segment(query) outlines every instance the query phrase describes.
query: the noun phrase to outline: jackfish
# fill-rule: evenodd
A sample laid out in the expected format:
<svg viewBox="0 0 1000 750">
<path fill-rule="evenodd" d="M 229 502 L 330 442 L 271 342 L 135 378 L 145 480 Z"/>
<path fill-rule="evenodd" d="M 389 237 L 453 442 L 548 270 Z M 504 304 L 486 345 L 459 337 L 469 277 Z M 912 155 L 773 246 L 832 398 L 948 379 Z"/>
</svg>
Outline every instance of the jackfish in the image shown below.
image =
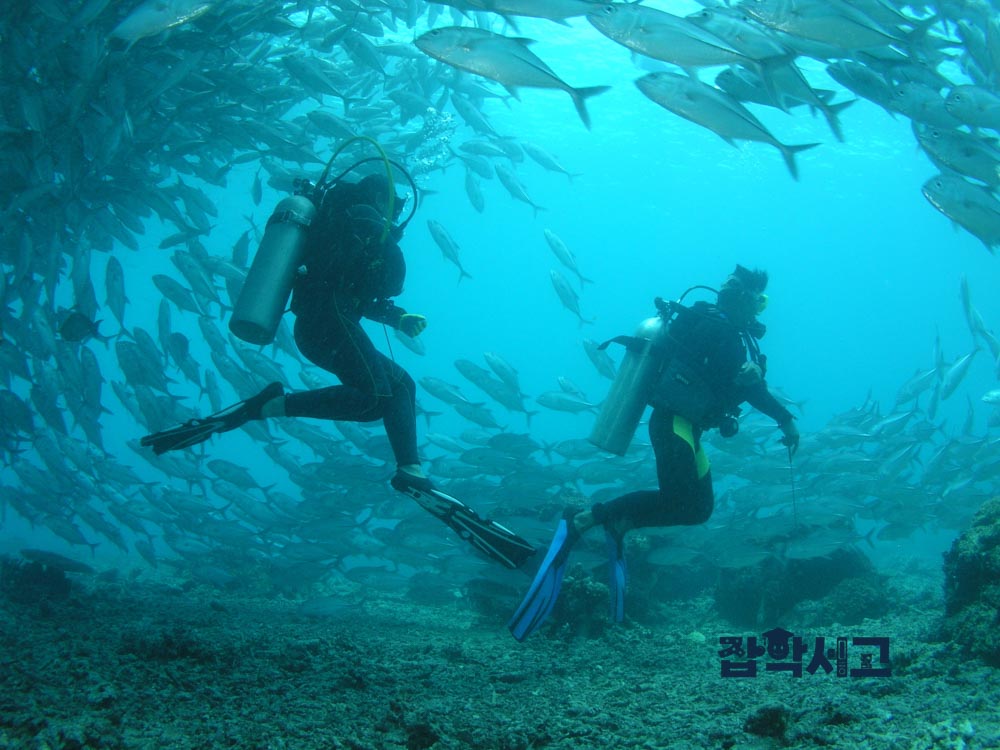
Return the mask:
<svg viewBox="0 0 1000 750">
<path fill-rule="evenodd" d="M 637 80 L 635 85 L 650 99 L 670 111 L 711 130 L 731 144 L 736 140 L 751 140 L 770 144 L 780 151 L 793 178 L 798 180 L 798 172 L 794 157 L 796 153 L 813 147 L 819 144 L 787 145 L 779 142 L 756 117 L 731 96 L 713 87 L 682 75 L 666 72 L 649 73 Z"/>
<path fill-rule="evenodd" d="M 585 104 L 586 99 L 606 91 L 608 86 L 574 88 L 562 80 L 539 58 L 527 48 L 533 40 L 507 37 L 481 29 L 455 26 L 434 29 L 415 39 L 416 46 L 426 54 L 449 65 L 499 82 L 517 99 L 519 87 L 559 89 L 570 95 L 585 127 L 590 128 L 590 119 Z"/>
</svg>

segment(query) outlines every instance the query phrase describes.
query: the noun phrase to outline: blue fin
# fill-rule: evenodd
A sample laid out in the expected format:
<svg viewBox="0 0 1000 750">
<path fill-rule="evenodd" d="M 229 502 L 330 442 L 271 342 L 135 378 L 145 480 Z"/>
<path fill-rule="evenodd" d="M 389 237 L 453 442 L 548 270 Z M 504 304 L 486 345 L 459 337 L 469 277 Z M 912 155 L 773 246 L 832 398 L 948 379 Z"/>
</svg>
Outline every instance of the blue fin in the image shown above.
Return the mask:
<svg viewBox="0 0 1000 750">
<path fill-rule="evenodd" d="M 508 623 L 508 627 L 516 640 L 522 641 L 538 629 L 545 621 L 554 607 L 558 597 L 570 550 L 580 535 L 571 522 L 574 514 L 567 514 L 559 523 L 546 555 L 528 591 L 520 605 Z"/>
</svg>

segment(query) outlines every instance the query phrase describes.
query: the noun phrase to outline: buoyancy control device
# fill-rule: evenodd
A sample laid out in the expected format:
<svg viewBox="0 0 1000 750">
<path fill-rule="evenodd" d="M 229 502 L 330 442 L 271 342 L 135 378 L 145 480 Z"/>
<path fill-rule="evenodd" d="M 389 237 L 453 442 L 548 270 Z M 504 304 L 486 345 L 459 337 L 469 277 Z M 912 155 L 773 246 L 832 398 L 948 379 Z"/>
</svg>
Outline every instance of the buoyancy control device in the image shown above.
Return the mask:
<svg viewBox="0 0 1000 750">
<path fill-rule="evenodd" d="M 264 346 L 273 340 L 289 300 L 298 270 L 303 265 L 309 231 L 326 192 L 349 172 L 370 161 L 381 161 L 384 165 L 388 184 L 393 185 L 393 166 L 408 180 L 416 198 L 416 185 L 404 168 L 389 158 L 377 141 L 367 136 L 358 136 L 345 142 L 333 153 L 315 187 L 306 181 L 300 181 L 297 193 L 280 201 L 269 219 L 260 245 L 254 257 L 230 319 L 229 328 L 234 335 L 246 342 Z M 359 141 L 371 142 L 380 156 L 358 161 L 333 178 L 327 179 L 334 161 L 345 148 Z M 389 190 L 388 203 L 380 241 L 384 240 L 392 228 L 392 218 L 395 214 L 395 190 Z M 408 217 L 396 227 L 399 234 L 412 217 L 416 200 Z"/>
</svg>

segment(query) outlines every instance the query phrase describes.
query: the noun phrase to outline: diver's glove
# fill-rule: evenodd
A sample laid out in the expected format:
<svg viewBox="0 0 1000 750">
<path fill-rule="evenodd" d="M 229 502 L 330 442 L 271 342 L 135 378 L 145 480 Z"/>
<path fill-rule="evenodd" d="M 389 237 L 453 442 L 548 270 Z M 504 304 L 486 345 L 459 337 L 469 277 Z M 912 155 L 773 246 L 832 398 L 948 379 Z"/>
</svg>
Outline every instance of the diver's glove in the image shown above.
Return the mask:
<svg viewBox="0 0 1000 750">
<path fill-rule="evenodd" d="M 789 449 L 789 457 L 791 458 L 797 451 L 800 440 L 800 434 L 794 422 L 794 418 L 790 418 L 784 423 L 778 426 L 783 433 L 783 437 L 779 441 Z"/>
<path fill-rule="evenodd" d="M 414 338 L 420 334 L 427 326 L 427 322 L 425 316 L 407 313 L 401 316 L 399 321 L 398 330 L 409 337 Z"/>
</svg>

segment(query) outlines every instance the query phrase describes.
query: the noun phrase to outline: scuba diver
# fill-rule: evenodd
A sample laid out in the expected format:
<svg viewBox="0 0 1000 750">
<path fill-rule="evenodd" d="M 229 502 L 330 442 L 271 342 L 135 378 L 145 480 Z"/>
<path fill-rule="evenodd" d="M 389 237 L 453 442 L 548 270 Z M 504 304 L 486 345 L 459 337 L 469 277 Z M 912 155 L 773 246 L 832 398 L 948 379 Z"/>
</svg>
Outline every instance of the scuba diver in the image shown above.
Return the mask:
<svg viewBox="0 0 1000 750">
<path fill-rule="evenodd" d="M 543 624 L 555 605 L 570 550 L 583 533 L 598 525 L 604 526 L 610 562 L 611 613 L 614 621 L 623 621 L 625 580 L 624 535 L 633 528 L 704 524 L 712 514 L 714 499 L 709 462 L 700 442 L 702 433 L 716 427 L 725 438 L 737 434 L 740 406 L 744 401 L 776 421 L 791 460 L 800 440 L 793 415 L 776 400 L 765 385 L 766 359 L 757 345 L 766 328 L 756 317 L 766 306 L 767 273 L 738 265 L 717 293 L 717 303 L 698 302 L 690 306 L 657 298 L 658 315 L 643 323 L 635 337 L 620 337 L 612 341 L 626 344 L 628 351 L 591 435 L 591 441 L 610 451 L 624 454 L 647 403 L 653 407 L 648 426 L 655 457 L 659 490 L 635 491 L 583 511 L 566 509 L 544 559 L 526 595 L 507 626 L 520 642 Z"/>
<path fill-rule="evenodd" d="M 354 182 L 343 179 L 347 173 L 369 160 L 358 162 L 327 183 L 328 165 L 315 188 L 305 182 L 296 195 L 283 200 L 274 211 L 233 312 L 229 328 L 240 338 L 260 345 L 272 341 L 291 292 L 295 344 L 308 360 L 338 377 L 341 385 L 286 394 L 280 383 L 272 383 L 254 396 L 213 414 L 143 438 L 140 443 L 160 454 L 200 443 L 217 433 L 233 430 L 249 421 L 277 417 L 308 417 L 330 420 L 364 422 L 382 420 L 398 467 L 390 485 L 413 499 L 490 558 L 512 569 L 519 566 L 536 551 L 529 543 L 494 521 L 482 518 L 464 503 L 438 490 L 421 469 L 417 440 L 414 379 L 397 363 L 377 350 L 361 325 L 361 317 L 388 325 L 413 338 L 426 328 L 426 317 L 405 311 L 390 299 L 402 293 L 406 267 L 398 242 L 413 213 L 397 224 L 405 200 L 396 194 L 389 160 L 383 155 L 387 174 L 374 173 Z M 416 189 L 405 170 L 395 165 L 409 181 L 416 197 Z"/>
</svg>

